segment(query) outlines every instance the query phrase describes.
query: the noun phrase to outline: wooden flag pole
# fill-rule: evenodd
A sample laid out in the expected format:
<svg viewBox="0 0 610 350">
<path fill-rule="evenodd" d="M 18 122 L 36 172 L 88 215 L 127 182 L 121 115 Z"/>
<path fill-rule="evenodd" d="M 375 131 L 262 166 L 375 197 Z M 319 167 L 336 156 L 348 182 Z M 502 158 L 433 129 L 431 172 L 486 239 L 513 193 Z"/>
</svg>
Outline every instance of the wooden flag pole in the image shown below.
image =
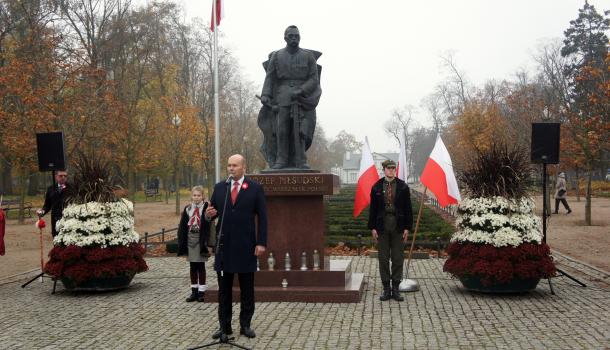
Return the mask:
<svg viewBox="0 0 610 350">
<path fill-rule="evenodd" d="M 405 272 L 406 278 L 408 278 L 408 273 L 410 264 L 412 257 L 412 252 L 414 248 L 414 244 L 416 239 L 416 235 L 418 231 L 420 221 L 422 212 L 423 211 L 424 203 L 427 191 L 427 187 L 425 187 L 420 204 L 416 221 L 415 229 L 414 230 L 411 244 L 408 256 L 406 271 Z"/>
</svg>

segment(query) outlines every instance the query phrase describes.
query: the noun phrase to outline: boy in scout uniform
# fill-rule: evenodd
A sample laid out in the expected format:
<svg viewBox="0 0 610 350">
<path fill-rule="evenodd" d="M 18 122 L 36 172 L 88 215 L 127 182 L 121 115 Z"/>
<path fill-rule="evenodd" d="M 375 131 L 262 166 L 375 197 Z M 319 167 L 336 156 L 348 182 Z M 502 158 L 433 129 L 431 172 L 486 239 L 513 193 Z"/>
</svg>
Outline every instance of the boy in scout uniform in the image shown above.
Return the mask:
<svg viewBox="0 0 610 350">
<path fill-rule="evenodd" d="M 384 177 L 377 181 L 372 188 L 368 226 L 374 239 L 378 242 L 378 257 L 380 274 L 383 286 L 383 292 L 379 300 L 385 301 L 391 298 L 397 301 L 405 300 L 399 293 L 399 286 L 403 272 L 404 250 L 408 235 L 412 227 L 413 219 L 409 187 L 404 181 L 396 177 L 396 163 L 391 160 L 387 160 L 382 163 L 384 173 Z"/>
</svg>

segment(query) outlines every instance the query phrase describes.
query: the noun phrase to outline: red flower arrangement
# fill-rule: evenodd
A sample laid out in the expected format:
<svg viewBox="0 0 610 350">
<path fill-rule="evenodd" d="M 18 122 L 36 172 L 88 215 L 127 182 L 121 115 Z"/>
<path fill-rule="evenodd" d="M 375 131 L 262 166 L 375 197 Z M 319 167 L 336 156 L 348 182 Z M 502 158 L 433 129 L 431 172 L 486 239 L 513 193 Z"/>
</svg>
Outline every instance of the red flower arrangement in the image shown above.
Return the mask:
<svg viewBox="0 0 610 350">
<path fill-rule="evenodd" d="M 143 258 L 146 249 L 140 244 L 134 243 L 127 246 L 119 246 L 102 248 L 100 247 L 79 247 L 74 245 L 64 246 L 55 246 L 49 253 L 50 260 L 46 264 L 44 268 L 45 272 L 60 279 L 65 278 L 73 280 L 77 283 L 83 282 L 93 278 L 102 278 L 132 275 L 148 270 L 148 266 Z"/>
<path fill-rule="evenodd" d="M 447 251 L 449 257 L 444 266 L 444 271 L 450 273 L 459 278 L 478 278 L 484 286 L 509 283 L 512 279 L 532 279 L 549 278 L 555 274 L 556 269 L 547 244 L 540 244 L 524 243 L 516 247 L 511 246 L 497 247 L 485 244 L 465 242 L 453 242 L 448 246 Z"/>
</svg>

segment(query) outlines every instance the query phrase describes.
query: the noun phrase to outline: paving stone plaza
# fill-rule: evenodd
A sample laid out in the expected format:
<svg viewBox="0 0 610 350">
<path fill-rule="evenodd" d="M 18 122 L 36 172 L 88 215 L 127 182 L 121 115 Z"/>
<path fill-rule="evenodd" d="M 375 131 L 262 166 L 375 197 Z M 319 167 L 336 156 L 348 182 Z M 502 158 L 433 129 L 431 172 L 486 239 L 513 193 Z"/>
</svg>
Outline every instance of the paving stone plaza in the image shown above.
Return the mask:
<svg viewBox="0 0 610 350">
<path fill-rule="evenodd" d="M 560 268 L 569 268 L 570 273 L 589 285 L 584 289 L 563 276 L 552 280 L 556 295 L 551 295 L 547 280 L 541 281 L 536 290 L 526 295 L 488 295 L 465 292 L 457 280 L 442 272 L 443 259 L 414 260 L 411 276 L 419 281 L 422 290 L 406 295 L 404 302 L 379 302 L 378 296 L 381 289 L 376 260 L 366 257 L 352 257 L 354 270 L 365 274 L 365 290 L 361 303 L 343 304 L 287 303 L 257 303 L 252 325 L 258 336 L 252 339 L 237 335 L 235 342 L 256 349 L 610 349 L 610 291 L 608 274 L 577 262 L 558 258 Z M 51 295 L 52 283 L 49 279 L 41 283 L 36 281 L 22 290 L 20 281 L 0 281 L 0 349 L 184 349 L 213 341 L 210 336 L 217 328 L 217 305 L 209 303 L 186 303 L 184 299 L 189 292 L 188 265 L 182 258 L 147 258 L 150 271 L 137 275 L 128 290 L 95 294 L 70 294 L 59 284 L 55 295 Z M 233 329 L 238 331 L 239 327 L 238 307 L 234 309 Z M 209 284 L 216 284 L 209 260 L 207 264 Z M 227 345 L 212 348 L 230 349 Z"/>
</svg>

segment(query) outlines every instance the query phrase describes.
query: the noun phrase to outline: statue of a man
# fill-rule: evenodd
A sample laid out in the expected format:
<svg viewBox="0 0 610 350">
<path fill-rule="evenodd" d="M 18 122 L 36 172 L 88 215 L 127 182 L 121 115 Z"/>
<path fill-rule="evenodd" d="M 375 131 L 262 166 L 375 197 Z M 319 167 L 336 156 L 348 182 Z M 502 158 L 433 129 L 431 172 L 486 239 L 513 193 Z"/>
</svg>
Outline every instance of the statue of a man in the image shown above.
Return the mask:
<svg viewBox="0 0 610 350">
<path fill-rule="evenodd" d="M 315 128 L 316 118 L 315 109 L 321 95 L 321 90 L 319 81 L 321 68 L 316 62 L 321 53 L 314 51 L 299 48 L 300 36 L 297 26 L 289 26 L 285 31 L 284 36 L 287 46 L 270 54 L 268 61 L 263 64 L 266 74 L 261 96 L 262 108 L 259 114 L 259 123 L 265 138 L 262 150 L 269 165 L 273 169 L 295 168 L 300 169 L 309 169 L 305 153 L 311 144 Z"/>
</svg>

